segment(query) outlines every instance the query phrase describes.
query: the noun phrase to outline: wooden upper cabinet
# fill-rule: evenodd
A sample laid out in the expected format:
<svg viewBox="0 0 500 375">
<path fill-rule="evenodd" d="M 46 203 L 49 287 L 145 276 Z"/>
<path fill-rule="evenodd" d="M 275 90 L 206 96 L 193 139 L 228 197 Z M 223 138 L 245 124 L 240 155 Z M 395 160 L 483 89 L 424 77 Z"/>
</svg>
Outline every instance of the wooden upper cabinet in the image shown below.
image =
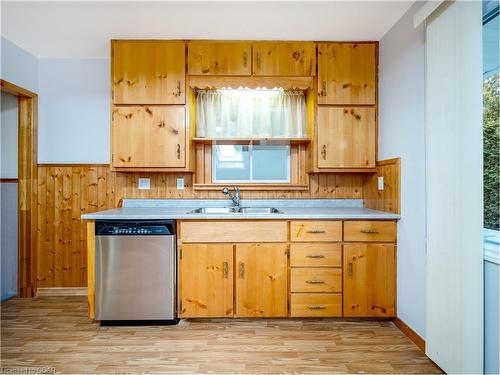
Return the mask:
<svg viewBox="0 0 500 375">
<path fill-rule="evenodd" d="M 172 41 L 112 41 L 112 78 L 113 104 L 185 104 L 185 43 Z"/>
<path fill-rule="evenodd" d="M 375 168 L 376 130 L 375 111 L 374 107 L 318 107 L 317 131 L 318 135 L 317 152 L 318 168 Z"/>
<path fill-rule="evenodd" d="M 180 106 L 122 106 L 113 108 L 112 119 L 112 166 L 116 168 L 183 168 L 185 164 L 185 108 Z"/>
<path fill-rule="evenodd" d="M 395 245 L 391 244 L 344 244 L 344 268 L 343 272 L 344 276 L 343 296 L 344 300 L 344 317 L 391 317 L 395 316 L 395 276 L 396 272 L 395 257 Z"/>
<path fill-rule="evenodd" d="M 182 257 L 180 261 L 180 293 L 181 305 L 180 316 L 184 318 L 203 317 L 233 317 L 233 245 L 229 244 L 182 244 Z"/>
<path fill-rule="evenodd" d="M 315 43 L 311 42 L 255 42 L 253 45 L 253 74 L 265 76 L 316 76 L 316 48 Z"/>
<path fill-rule="evenodd" d="M 375 104 L 376 98 L 376 88 L 377 52 L 376 43 L 318 43 L 318 104 L 330 104 L 353 105 L 362 104 L 367 105 L 371 105 Z"/>
<path fill-rule="evenodd" d="M 254 243 L 250 244 L 236 244 L 235 276 L 236 311 L 236 317 L 283 317 L 287 316 L 287 249 L 288 247 L 286 243 L 271 244 L 261 243 Z"/>
<path fill-rule="evenodd" d="M 250 42 L 195 41 L 188 42 L 188 74 L 193 75 L 251 75 L 251 56 L 252 46 Z"/>
</svg>

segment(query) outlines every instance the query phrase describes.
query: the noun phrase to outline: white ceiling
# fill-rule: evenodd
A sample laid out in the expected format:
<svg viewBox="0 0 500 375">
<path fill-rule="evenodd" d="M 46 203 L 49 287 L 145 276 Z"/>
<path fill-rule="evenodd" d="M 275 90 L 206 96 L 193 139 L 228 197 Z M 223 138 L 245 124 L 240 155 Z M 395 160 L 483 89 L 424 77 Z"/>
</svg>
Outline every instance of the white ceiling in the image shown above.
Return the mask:
<svg viewBox="0 0 500 375">
<path fill-rule="evenodd" d="M 293 2 L 289 1 L 267 2 L 190 2 L 151 2 L 129 1 L 88 2 L 76 1 L 54 2 L 37 1 L 33 2 L 1 1 L 1 35 L 40 58 L 104 58 L 109 56 L 109 40 L 114 38 L 203 39 L 348 40 L 379 40 L 408 9 L 414 1 L 353 1 Z"/>
</svg>

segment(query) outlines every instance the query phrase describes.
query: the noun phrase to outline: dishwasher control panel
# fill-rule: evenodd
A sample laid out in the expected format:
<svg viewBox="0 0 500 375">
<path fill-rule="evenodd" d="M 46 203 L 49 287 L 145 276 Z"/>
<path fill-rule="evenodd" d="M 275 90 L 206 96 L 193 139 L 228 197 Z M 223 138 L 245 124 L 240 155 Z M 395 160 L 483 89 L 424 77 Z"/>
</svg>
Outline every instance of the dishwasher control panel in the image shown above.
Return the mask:
<svg viewBox="0 0 500 375">
<path fill-rule="evenodd" d="M 175 224 L 168 222 L 146 222 L 148 221 L 136 222 L 132 221 L 128 222 L 98 222 L 96 224 L 96 235 L 102 236 L 105 235 L 111 236 L 124 235 L 137 235 L 141 236 L 148 235 L 175 235 Z"/>
</svg>

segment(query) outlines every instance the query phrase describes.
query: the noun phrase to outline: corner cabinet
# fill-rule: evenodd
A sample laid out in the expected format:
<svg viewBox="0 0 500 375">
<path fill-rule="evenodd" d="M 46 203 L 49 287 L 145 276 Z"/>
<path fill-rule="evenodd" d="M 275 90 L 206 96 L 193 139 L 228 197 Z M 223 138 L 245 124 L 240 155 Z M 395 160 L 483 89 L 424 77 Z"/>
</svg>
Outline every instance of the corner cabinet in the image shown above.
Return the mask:
<svg viewBox="0 0 500 375">
<path fill-rule="evenodd" d="M 116 106 L 112 111 L 112 168 L 185 168 L 185 149 L 186 141 L 185 108 L 181 106 Z"/>
</svg>

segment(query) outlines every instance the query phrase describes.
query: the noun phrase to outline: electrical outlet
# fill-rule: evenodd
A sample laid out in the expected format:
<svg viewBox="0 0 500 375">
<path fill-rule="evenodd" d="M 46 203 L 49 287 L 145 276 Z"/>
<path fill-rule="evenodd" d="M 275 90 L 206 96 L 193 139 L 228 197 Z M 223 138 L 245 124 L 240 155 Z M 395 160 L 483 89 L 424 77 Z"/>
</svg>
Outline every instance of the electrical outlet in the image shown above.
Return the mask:
<svg viewBox="0 0 500 375">
<path fill-rule="evenodd" d="M 378 189 L 379 191 L 384 190 L 384 177 L 382 176 L 378 176 Z"/>
<path fill-rule="evenodd" d="M 150 178 L 139 178 L 138 181 L 138 189 L 145 190 L 149 190 L 150 188 Z"/>
<path fill-rule="evenodd" d="M 176 183 L 177 189 L 180 190 L 184 190 L 184 178 L 177 178 Z"/>
</svg>

